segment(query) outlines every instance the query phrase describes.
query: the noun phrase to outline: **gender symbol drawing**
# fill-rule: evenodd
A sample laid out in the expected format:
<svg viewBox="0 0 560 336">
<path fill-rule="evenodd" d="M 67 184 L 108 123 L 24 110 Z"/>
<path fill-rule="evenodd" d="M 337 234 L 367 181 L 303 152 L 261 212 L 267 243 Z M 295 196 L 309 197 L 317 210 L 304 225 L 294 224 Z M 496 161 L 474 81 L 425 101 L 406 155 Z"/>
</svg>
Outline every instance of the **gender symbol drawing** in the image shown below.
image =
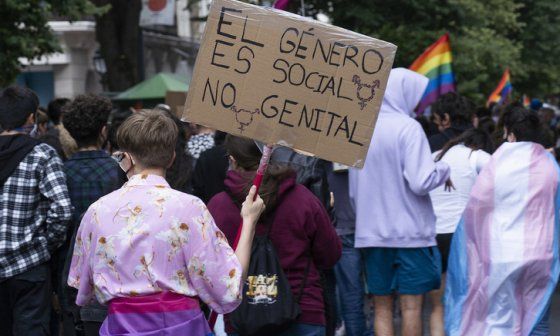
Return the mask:
<svg viewBox="0 0 560 336">
<path fill-rule="evenodd" d="M 356 95 L 359 101 L 360 110 L 363 110 L 369 101 L 373 99 L 375 95 L 375 89 L 380 87 L 380 80 L 375 80 L 370 84 L 362 83 L 361 78 L 357 75 L 353 75 L 352 81 L 357 87 Z M 369 97 L 365 98 L 361 95 L 361 91 L 365 91 L 364 94 L 365 95 L 369 94 Z"/>
<path fill-rule="evenodd" d="M 247 126 L 248 126 L 253 122 L 255 113 L 256 114 L 260 114 L 260 109 L 258 109 L 258 108 L 253 111 L 248 110 L 240 108 L 241 109 L 237 109 L 235 105 L 230 108 L 235 114 L 235 117 L 237 122 L 240 126 L 238 127 L 242 134 L 243 132 Z"/>
</svg>

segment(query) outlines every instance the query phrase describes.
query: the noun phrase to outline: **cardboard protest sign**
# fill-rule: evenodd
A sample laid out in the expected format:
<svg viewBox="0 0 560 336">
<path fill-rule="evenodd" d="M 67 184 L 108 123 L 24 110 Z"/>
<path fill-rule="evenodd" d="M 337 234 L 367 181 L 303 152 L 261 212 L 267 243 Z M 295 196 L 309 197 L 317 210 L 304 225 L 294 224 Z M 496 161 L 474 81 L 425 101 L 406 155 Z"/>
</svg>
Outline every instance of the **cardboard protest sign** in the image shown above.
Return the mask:
<svg viewBox="0 0 560 336">
<path fill-rule="evenodd" d="M 177 91 L 167 91 L 166 93 L 165 100 L 165 104 L 169 106 L 171 110 L 177 117 L 181 118 L 183 112 L 185 101 L 187 96 L 187 92 Z"/>
<path fill-rule="evenodd" d="M 363 167 L 396 49 L 393 44 L 286 12 L 256 6 L 232 0 L 214 0 L 207 20 L 205 32 L 197 58 L 183 116 L 185 120 L 234 134 L 249 137 L 269 144 L 275 143 L 299 149 L 325 159 L 357 167 Z"/>
</svg>

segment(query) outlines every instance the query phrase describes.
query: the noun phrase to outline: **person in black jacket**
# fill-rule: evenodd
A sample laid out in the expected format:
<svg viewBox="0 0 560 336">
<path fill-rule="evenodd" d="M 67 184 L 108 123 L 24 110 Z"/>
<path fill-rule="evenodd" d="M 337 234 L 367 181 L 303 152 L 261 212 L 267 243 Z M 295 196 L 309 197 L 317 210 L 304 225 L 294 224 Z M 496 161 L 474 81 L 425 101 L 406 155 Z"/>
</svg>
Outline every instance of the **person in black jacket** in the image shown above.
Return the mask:
<svg viewBox="0 0 560 336">
<path fill-rule="evenodd" d="M 225 187 L 224 182 L 229 165 L 227 152 L 223 144 L 226 136 L 226 133 L 217 130 L 214 136 L 215 146 L 201 153 L 199 159 L 197 160 L 192 179 L 193 191 L 193 195 L 198 197 L 207 204 L 213 196 L 221 192 L 225 191 Z"/>
<path fill-rule="evenodd" d="M 429 137 L 429 143 L 431 151 L 435 152 L 443 148 L 448 141 L 460 135 L 465 131 L 473 127 L 472 121 L 474 116 L 474 105 L 469 99 L 454 92 L 450 92 L 440 96 L 436 102 L 432 106 L 432 112 L 434 117 L 434 121 L 438 126 L 440 133 Z"/>
<path fill-rule="evenodd" d="M 53 252 L 63 243 L 72 213 L 72 209 L 62 162 L 55 150 L 50 146 L 39 141 L 29 135 L 36 134 L 37 127 L 36 121 L 38 98 L 34 92 L 26 88 L 18 86 L 12 86 L 0 91 L 0 186 L 2 194 L 0 201 L 0 299 L 0 319 L 2 323 L 0 335 L 49 335 L 49 322 L 51 315 L 51 281 L 49 265 Z"/>
</svg>

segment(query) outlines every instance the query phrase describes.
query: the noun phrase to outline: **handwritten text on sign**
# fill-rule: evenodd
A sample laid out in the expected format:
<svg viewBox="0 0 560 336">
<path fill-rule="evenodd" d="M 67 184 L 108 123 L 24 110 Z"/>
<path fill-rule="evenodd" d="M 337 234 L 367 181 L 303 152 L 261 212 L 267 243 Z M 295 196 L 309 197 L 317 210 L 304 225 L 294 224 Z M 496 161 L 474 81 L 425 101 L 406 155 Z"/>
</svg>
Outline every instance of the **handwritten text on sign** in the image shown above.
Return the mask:
<svg viewBox="0 0 560 336">
<path fill-rule="evenodd" d="M 278 143 L 306 151 L 326 159 L 360 167 L 367 152 L 388 76 L 396 49 L 392 44 L 291 14 L 258 7 L 230 0 L 214 0 L 198 56 L 185 108 L 184 119 L 231 133 L 257 139 L 267 143 Z"/>
</svg>

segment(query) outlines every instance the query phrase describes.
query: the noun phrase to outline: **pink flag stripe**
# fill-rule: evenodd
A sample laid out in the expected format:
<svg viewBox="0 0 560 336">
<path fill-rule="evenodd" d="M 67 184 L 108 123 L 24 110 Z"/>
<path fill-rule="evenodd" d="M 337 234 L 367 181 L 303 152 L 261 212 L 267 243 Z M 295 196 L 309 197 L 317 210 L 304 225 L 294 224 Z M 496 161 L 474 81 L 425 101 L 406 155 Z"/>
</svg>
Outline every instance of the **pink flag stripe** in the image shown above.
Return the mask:
<svg viewBox="0 0 560 336">
<path fill-rule="evenodd" d="M 534 327 L 534 322 L 539 314 L 539 305 L 544 299 L 549 282 L 548 278 L 535 278 L 535 274 L 552 268 L 553 261 L 554 225 L 542 225 L 555 222 L 555 209 L 550 202 L 543 201 L 554 199 L 557 192 L 558 178 L 556 169 L 550 160 L 539 160 L 538 157 L 545 157 L 544 148 L 538 145 L 533 145 L 529 170 L 529 191 L 527 208 L 525 212 L 524 240 L 524 255 L 527 261 L 533 261 L 520 273 L 516 294 L 516 298 L 518 310 L 516 322 L 520 323 L 514 329 L 521 330 L 523 335 L 529 335 Z M 550 181 L 549 176 L 555 176 L 554 180 Z M 544 187 L 550 185 L 554 188 Z"/>
<path fill-rule="evenodd" d="M 476 184 L 471 194 L 471 198 L 465 212 L 465 223 L 480 223 L 479 227 L 472 225 L 465 225 L 466 249 L 468 263 L 469 285 L 469 290 L 463 307 L 462 330 L 461 334 L 484 335 L 485 324 L 483 322 L 488 310 L 487 290 L 488 284 L 488 280 L 487 276 L 490 271 L 490 228 L 492 223 L 494 204 L 494 193 L 496 162 L 496 157 L 493 157 L 486 167 L 479 176 Z M 476 185 L 484 185 L 489 188 L 485 190 L 477 190 Z M 472 288 L 479 288 L 473 292 Z M 469 309 L 475 307 L 477 309 Z"/>
<path fill-rule="evenodd" d="M 286 10 L 289 4 L 290 0 L 278 0 L 274 3 L 273 7 L 277 9 Z"/>
<path fill-rule="evenodd" d="M 156 294 L 133 297 L 124 297 L 111 300 L 109 306 L 109 314 L 130 313 L 145 313 L 168 312 L 187 310 L 199 309 L 199 303 L 197 299 L 178 294 L 171 292 L 164 292 Z"/>
</svg>

